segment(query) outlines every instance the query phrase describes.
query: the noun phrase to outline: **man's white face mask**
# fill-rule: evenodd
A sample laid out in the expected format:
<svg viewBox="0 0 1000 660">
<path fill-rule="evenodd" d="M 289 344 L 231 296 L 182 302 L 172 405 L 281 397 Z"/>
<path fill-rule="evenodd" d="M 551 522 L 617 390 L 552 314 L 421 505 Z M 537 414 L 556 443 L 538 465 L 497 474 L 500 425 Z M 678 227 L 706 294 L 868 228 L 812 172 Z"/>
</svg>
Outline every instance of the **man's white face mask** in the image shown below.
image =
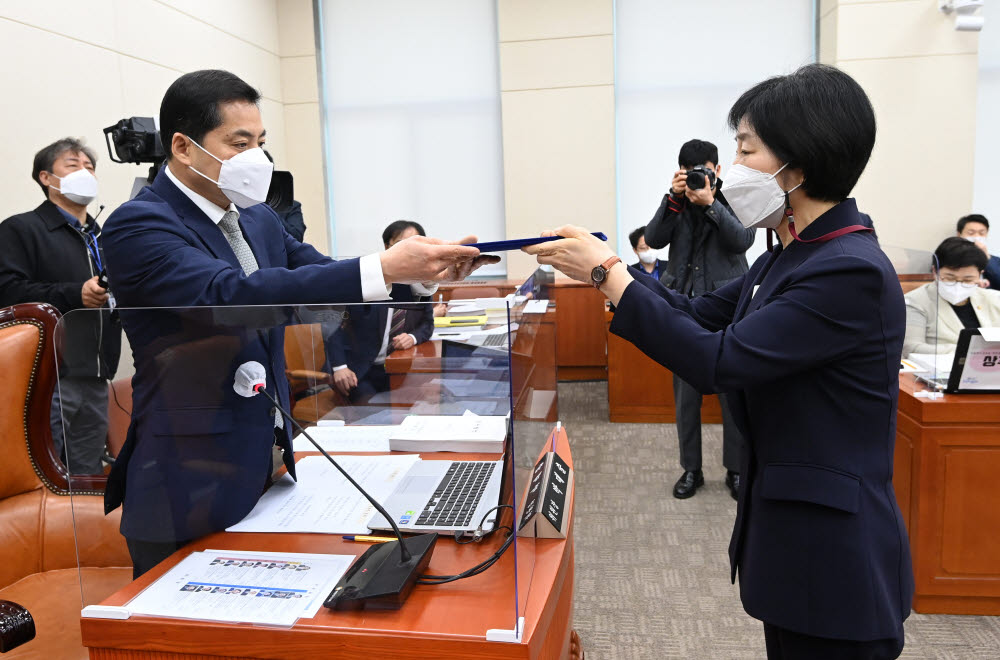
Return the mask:
<svg viewBox="0 0 1000 660">
<path fill-rule="evenodd" d="M 82 168 L 70 173 L 63 177 L 59 177 L 50 172 L 49 177 L 59 180 L 60 187 L 49 184 L 50 188 L 59 192 L 72 202 L 85 206 L 91 204 L 98 194 L 98 183 L 96 178 L 88 169 Z"/>
<path fill-rule="evenodd" d="M 225 196 L 238 207 L 247 208 L 262 203 L 266 200 L 273 170 L 273 165 L 260 147 L 246 150 L 226 160 L 220 159 L 193 140 L 190 141 L 221 164 L 218 182 L 214 180 L 192 167 L 190 169 L 204 178 L 217 184 Z"/>
</svg>

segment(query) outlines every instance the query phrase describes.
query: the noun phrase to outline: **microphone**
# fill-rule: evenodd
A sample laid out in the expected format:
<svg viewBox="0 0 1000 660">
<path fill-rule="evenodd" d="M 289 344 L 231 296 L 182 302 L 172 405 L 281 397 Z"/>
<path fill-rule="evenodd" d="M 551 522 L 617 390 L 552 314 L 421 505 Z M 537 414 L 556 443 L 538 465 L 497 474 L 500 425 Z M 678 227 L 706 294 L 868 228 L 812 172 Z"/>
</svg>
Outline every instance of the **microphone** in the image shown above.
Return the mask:
<svg viewBox="0 0 1000 660">
<path fill-rule="evenodd" d="M 96 221 L 103 211 L 105 207 L 102 203 L 99 207 L 98 213 L 93 217 L 94 221 Z"/>
<path fill-rule="evenodd" d="M 233 387 L 238 395 L 249 398 L 262 393 L 320 453 L 354 486 L 391 525 L 397 540 L 378 544 L 370 548 L 356 560 L 327 598 L 324 604 L 328 608 L 342 610 L 369 607 L 380 609 L 397 609 L 402 606 L 417 580 L 429 563 L 438 536 L 435 532 L 408 538 L 403 537 L 396 523 L 384 508 L 368 493 L 337 463 L 281 405 L 266 389 L 266 370 L 258 361 L 248 361 L 236 370 Z M 398 556 L 394 558 L 398 546 Z"/>
</svg>

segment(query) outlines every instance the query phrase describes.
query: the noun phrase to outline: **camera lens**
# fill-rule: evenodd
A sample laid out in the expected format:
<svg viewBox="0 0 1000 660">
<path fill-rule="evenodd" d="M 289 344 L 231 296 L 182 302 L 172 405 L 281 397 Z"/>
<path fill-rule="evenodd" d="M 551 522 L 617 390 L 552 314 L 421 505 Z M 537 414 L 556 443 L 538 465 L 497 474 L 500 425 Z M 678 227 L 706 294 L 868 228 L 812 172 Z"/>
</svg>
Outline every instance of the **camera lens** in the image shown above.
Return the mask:
<svg viewBox="0 0 1000 660">
<path fill-rule="evenodd" d="M 686 183 L 687 187 L 693 190 L 698 190 L 706 186 L 706 177 L 702 172 L 695 170 L 687 173 Z"/>
</svg>

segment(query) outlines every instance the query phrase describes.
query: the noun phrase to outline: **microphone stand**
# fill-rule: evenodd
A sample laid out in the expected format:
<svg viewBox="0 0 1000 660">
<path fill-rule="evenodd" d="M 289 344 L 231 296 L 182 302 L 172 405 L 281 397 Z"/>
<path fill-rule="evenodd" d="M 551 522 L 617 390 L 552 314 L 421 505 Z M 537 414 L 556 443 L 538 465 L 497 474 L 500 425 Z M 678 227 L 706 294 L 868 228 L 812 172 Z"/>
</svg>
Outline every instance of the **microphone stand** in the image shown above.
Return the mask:
<svg viewBox="0 0 1000 660">
<path fill-rule="evenodd" d="M 262 393 L 313 445 L 373 506 L 390 524 L 398 540 L 375 544 L 358 558 L 324 602 L 327 608 L 341 610 L 361 609 L 366 607 L 378 609 L 399 609 L 429 563 L 438 534 L 434 533 L 423 534 L 409 538 L 403 537 L 396 523 L 386 510 L 351 477 L 266 390 L 263 384 L 258 384 L 253 387 L 254 392 Z M 399 559 L 393 559 L 397 544 L 399 548 Z"/>
</svg>

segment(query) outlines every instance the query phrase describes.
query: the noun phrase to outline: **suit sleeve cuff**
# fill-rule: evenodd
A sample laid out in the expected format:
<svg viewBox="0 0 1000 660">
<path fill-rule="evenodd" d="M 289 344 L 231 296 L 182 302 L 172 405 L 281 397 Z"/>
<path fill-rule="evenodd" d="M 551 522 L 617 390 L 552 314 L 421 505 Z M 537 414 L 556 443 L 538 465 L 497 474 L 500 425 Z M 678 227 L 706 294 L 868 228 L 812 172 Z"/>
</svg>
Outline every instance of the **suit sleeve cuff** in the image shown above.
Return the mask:
<svg viewBox="0 0 1000 660">
<path fill-rule="evenodd" d="M 360 257 L 359 262 L 362 296 L 363 302 L 370 302 L 390 300 L 391 286 L 386 285 L 378 253 Z"/>
</svg>

